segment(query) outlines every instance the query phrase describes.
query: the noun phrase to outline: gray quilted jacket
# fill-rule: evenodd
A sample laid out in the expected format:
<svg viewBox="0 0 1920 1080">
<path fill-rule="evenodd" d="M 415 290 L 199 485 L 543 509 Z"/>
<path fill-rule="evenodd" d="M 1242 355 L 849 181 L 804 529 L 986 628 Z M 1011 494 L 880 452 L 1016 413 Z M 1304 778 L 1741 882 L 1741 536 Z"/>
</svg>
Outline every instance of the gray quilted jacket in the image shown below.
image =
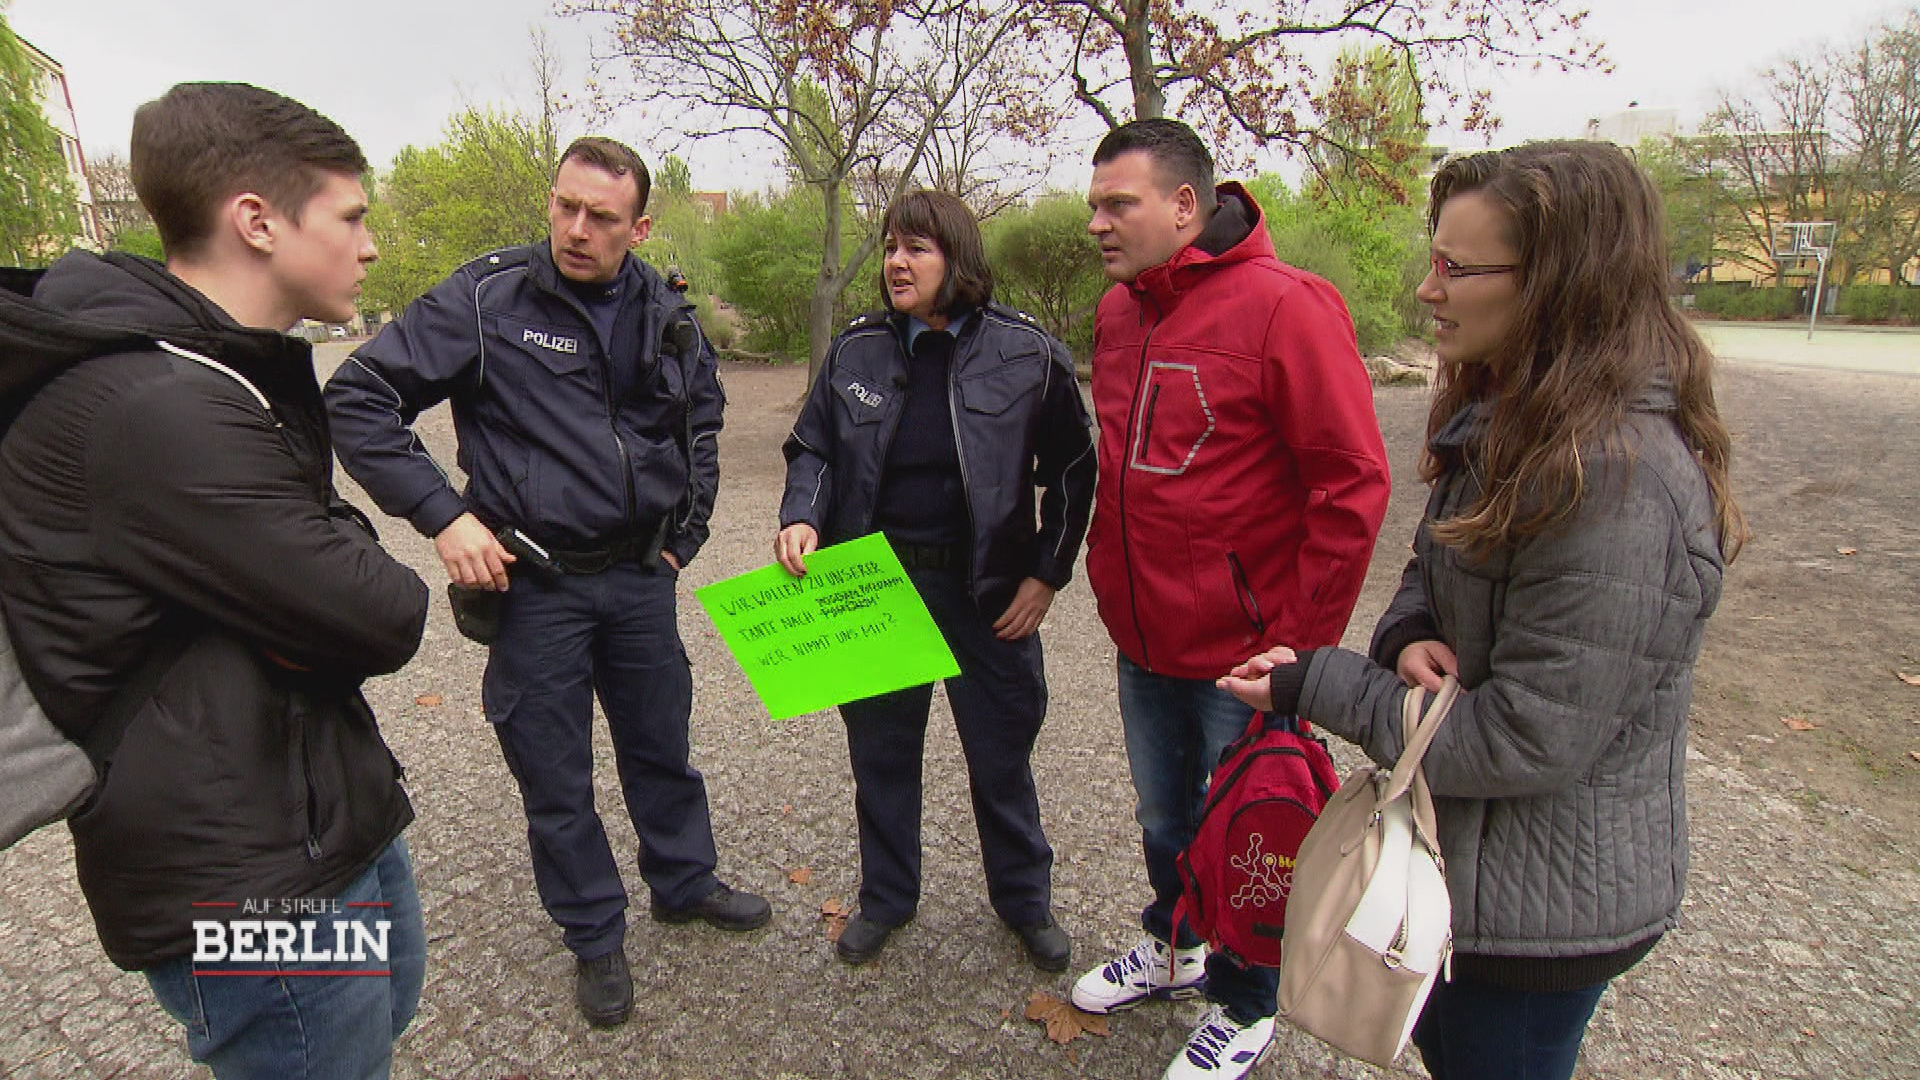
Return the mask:
<svg viewBox="0 0 1920 1080">
<path fill-rule="evenodd" d="M 1594 450 L 1585 455 L 1587 493 L 1576 515 L 1560 527 L 1475 563 L 1433 540 L 1429 527 L 1469 506 L 1480 490 L 1471 470 L 1458 470 L 1436 482 L 1414 544 L 1415 555 L 1374 641 L 1408 618 L 1428 617 L 1459 658 L 1463 692 L 1425 759 L 1451 895 L 1456 950 L 1468 954 L 1541 957 L 1587 956 L 1627 947 L 1676 926 L 1688 860 L 1684 776 L 1686 723 L 1702 632 L 1720 597 L 1723 563 L 1706 476 L 1680 437 L 1671 389 L 1657 384 L 1640 397 L 1620 431 L 1627 453 Z M 1301 714 L 1389 765 L 1404 746 L 1400 714 L 1405 689 L 1392 670 L 1351 651 L 1315 651 L 1301 694 Z M 1470 407 L 1435 437 L 1436 444 L 1466 445 L 1478 437 L 1483 417 Z"/>
</svg>

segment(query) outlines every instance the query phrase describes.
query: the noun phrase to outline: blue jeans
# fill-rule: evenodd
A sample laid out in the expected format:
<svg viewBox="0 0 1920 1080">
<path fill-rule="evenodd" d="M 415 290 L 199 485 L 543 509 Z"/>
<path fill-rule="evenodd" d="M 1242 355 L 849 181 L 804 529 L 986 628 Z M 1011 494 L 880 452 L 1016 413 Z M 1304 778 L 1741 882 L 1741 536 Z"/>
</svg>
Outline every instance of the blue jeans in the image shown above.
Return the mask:
<svg viewBox="0 0 1920 1080">
<path fill-rule="evenodd" d="M 1206 680 L 1184 679 L 1149 672 L 1121 654 L 1118 658 L 1118 695 L 1149 881 L 1156 895 L 1142 913 L 1142 927 L 1156 938 L 1188 948 L 1201 942 L 1184 924 L 1175 931 L 1172 918 L 1183 889 L 1175 858 L 1192 843 L 1203 810 L 1208 780 L 1226 747 L 1246 732 L 1255 711 Z M 1223 1005 L 1235 1020 L 1244 1023 L 1276 1014 L 1278 972 L 1272 969 L 1241 967 L 1216 954 L 1208 958 L 1208 999 Z"/>
<path fill-rule="evenodd" d="M 345 907 L 340 915 L 314 915 L 313 950 L 330 950 L 335 944 L 334 924 L 389 922 L 385 963 L 369 952 L 365 961 L 270 963 L 280 974 L 216 976 L 205 972 L 245 970 L 246 964 L 202 964 L 200 974 L 191 955 L 163 963 L 144 972 L 162 1008 L 185 1027 L 192 1059 L 209 1066 L 220 1080 L 367 1080 L 390 1075 L 392 1045 L 413 1019 L 424 980 L 426 941 L 410 857 L 403 841 L 396 839 L 368 870 L 336 897 Z M 357 974 L 373 970 L 388 970 L 388 975 Z"/>
<path fill-rule="evenodd" d="M 1573 991 L 1543 992 L 1510 990 L 1459 980 L 1436 983 L 1411 1036 L 1433 1080 L 1567 1080 L 1573 1075 L 1585 1031 L 1606 984 Z"/>
</svg>

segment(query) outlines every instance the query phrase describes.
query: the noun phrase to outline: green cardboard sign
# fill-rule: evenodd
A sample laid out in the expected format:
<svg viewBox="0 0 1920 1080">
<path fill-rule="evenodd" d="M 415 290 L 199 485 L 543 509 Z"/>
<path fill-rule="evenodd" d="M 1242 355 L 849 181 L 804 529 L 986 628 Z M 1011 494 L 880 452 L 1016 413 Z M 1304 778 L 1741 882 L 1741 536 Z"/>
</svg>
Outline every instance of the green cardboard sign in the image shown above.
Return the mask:
<svg viewBox="0 0 1920 1080">
<path fill-rule="evenodd" d="M 695 593 L 774 719 L 785 719 L 848 702 L 959 675 L 959 666 L 883 534 L 876 534 L 816 551 L 806 558 L 807 574 L 796 578 L 777 564 L 703 587 Z"/>
</svg>

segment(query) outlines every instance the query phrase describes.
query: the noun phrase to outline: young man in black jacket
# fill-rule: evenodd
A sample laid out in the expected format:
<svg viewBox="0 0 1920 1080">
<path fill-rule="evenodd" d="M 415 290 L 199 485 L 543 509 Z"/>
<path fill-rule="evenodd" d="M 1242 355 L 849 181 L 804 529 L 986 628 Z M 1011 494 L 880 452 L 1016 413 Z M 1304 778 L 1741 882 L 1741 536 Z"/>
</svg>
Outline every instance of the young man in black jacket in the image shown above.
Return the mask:
<svg viewBox="0 0 1920 1080">
<path fill-rule="evenodd" d="M 629 250 L 650 232 L 648 171 L 631 149 L 610 139 L 586 136 L 564 151 L 550 196 L 550 240 L 481 256 L 426 294 L 336 371 L 325 393 L 342 463 L 382 507 L 432 538 L 464 605 L 493 598 L 491 648 L 483 685 L 484 707 L 524 801 L 536 886 L 576 960 L 576 998 L 585 1018 L 599 1026 L 621 1024 L 631 1010 L 632 984 L 623 948 L 627 893 L 593 798 L 592 705 L 597 694 L 608 720 L 626 806 L 641 842 L 639 869 L 650 887 L 652 916 L 663 923 L 700 919 L 725 930 L 755 930 L 771 917 L 768 902 L 720 883 L 704 778 L 690 763 L 691 670 L 676 625 L 676 575 L 704 543 L 718 482 L 717 438 L 724 404 L 714 355 L 693 320 L 691 303 Z M 450 399 L 467 489 L 457 491 L 408 428 L 419 412 Z"/>
<path fill-rule="evenodd" d="M 337 124 L 278 94 L 239 84 L 181 84 L 136 113 L 130 151 L 134 186 L 159 228 L 168 261 L 72 253 L 38 284 L 39 323 L 69 319 L 76 335 L 122 327 L 147 345 L 72 365 L 32 398 L 0 442 L 0 597 L 22 669 L 49 718 L 78 742 L 129 696 L 140 697 L 92 798 L 70 821 L 80 882 L 108 956 L 123 969 L 144 971 L 161 1005 L 185 1026 L 191 1054 L 221 1077 L 319 1078 L 385 1076 L 394 1039 L 411 1021 L 424 975 L 425 941 L 411 867 L 400 833 L 413 817 L 399 770 L 358 687 L 363 679 L 402 667 L 420 643 L 428 598 L 422 581 L 381 549 L 367 519 L 334 493 L 328 432 L 308 345 L 284 333 L 303 317 L 347 321 L 375 249 L 365 227 L 364 156 Z"/>
</svg>

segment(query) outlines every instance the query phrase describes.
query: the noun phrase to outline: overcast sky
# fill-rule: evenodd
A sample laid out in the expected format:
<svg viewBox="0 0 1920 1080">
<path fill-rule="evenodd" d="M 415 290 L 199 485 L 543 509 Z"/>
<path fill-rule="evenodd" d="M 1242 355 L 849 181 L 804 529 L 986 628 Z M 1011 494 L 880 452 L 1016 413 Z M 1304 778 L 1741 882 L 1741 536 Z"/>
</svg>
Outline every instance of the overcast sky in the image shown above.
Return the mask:
<svg viewBox="0 0 1920 1080">
<path fill-rule="evenodd" d="M 597 23 L 553 16 L 549 0 L 337 0 L 302 3 L 253 0 L 13 0 L 7 14 L 16 31 L 65 65 L 86 150 L 125 152 L 133 110 L 178 81 L 244 80 L 288 94 L 332 117 L 358 138 L 376 167 L 384 167 L 401 147 L 437 143 L 446 118 L 464 104 L 525 103 L 532 99 L 528 29 L 542 25 L 564 62 L 563 82 L 577 91 L 586 84 Z M 1874 0 L 1590 0 L 1590 30 L 1604 41 L 1617 70 L 1611 75 L 1526 72 L 1489 80 L 1504 125 L 1495 142 L 1579 134 L 1588 118 L 1618 112 L 1635 100 L 1644 108 L 1677 108 L 1685 126 L 1696 124 L 1719 88 L 1737 86 L 1778 56 L 1824 41 L 1846 43 L 1877 19 L 1913 6 Z M 780 174 L 771 146 L 741 142 L 685 148 L 697 188 L 762 187 Z M 632 143 L 652 160 L 669 148 L 651 139 L 652 124 L 636 109 L 597 126 Z M 1054 173 L 1056 182 L 1080 187 L 1088 173 L 1070 163 Z M 1440 132 L 1435 138 L 1462 148 L 1477 144 Z M 575 116 L 568 134 L 584 134 L 585 116 Z"/>
</svg>

